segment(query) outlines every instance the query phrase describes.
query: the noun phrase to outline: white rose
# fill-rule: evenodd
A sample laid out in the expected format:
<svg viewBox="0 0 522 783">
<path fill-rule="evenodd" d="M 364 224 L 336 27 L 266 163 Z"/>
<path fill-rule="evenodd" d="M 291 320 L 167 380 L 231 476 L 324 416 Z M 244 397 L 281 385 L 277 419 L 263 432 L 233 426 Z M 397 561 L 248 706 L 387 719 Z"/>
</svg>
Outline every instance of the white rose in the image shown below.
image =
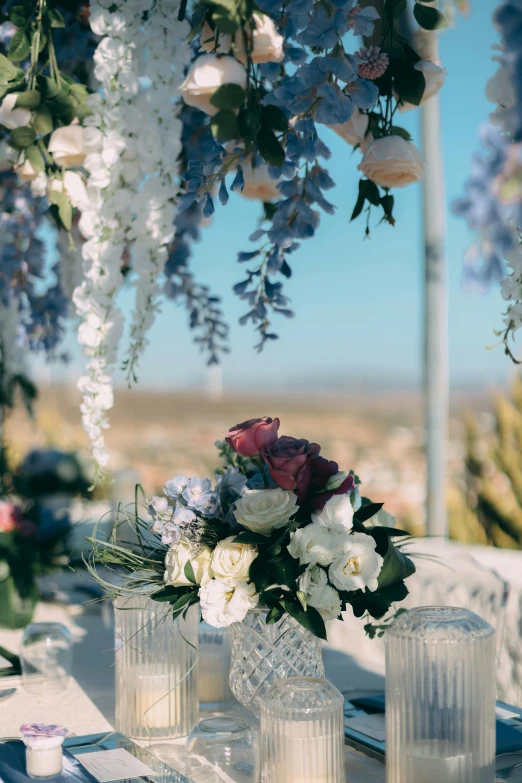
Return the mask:
<svg viewBox="0 0 522 783">
<path fill-rule="evenodd" d="M 342 124 L 328 126 L 337 134 L 351 145 L 353 146 L 360 144 L 364 141 L 369 122 L 369 118 L 367 114 L 362 113 L 358 108 L 355 108 L 350 120 Z"/>
<path fill-rule="evenodd" d="M 259 598 L 254 584 L 246 581 L 237 581 L 217 579 L 213 579 L 199 589 L 199 594 L 202 616 L 205 621 L 215 627 L 224 627 L 243 620 L 248 612 L 258 604 Z"/>
<path fill-rule="evenodd" d="M 197 108 L 210 115 L 215 114 L 220 110 L 211 104 L 210 99 L 216 90 L 224 84 L 237 84 L 244 89 L 247 85 L 247 73 L 242 64 L 232 57 L 213 54 L 206 54 L 196 59 L 190 68 L 188 73 L 179 90 L 186 104 Z"/>
<path fill-rule="evenodd" d="M 278 33 L 274 23 L 270 17 L 264 14 L 254 13 L 253 17 L 254 27 L 252 34 L 252 50 L 250 54 L 253 63 L 281 62 L 284 58 L 283 44 L 285 39 Z M 242 62 L 246 63 L 246 58 L 243 33 L 239 28 L 235 35 L 234 43 L 235 45 L 235 56 Z"/>
<path fill-rule="evenodd" d="M 311 606 L 317 609 L 325 621 L 332 620 L 338 617 L 341 611 L 341 601 L 337 590 L 328 584 L 327 575 L 323 569 L 316 565 L 309 568 L 304 573 L 299 579 L 299 589 L 305 596 L 306 604 Z"/>
<path fill-rule="evenodd" d="M 392 135 L 373 141 L 366 151 L 361 162 L 358 167 L 366 177 L 382 187 L 401 188 L 421 180 L 424 172 L 424 166 L 418 149 L 412 142 L 396 135 Z"/>
<path fill-rule="evenodd" d="M 336 531 L 329 530 L 321 524 L 313 523 L 295 531 L 292 535 L 288 550 L 292 557 L 299 559 L 301 564 L 318 564 L 326 566 L 332 562 L 342 548 L 346 536 Z"/>
<path fill-rule="evenodd" d="M 243 190 L 236 191 L 245 198 L 266 202 L 275 200 L 281 196 L 280 192 L 277 186 L 279 181 L 271 178 L 268 171 L 268 166 L 261 164 L 253 168 L 248 162 L 243 168 L 244 186 Z"/>
<path fill-rule="evenodd" d="M 0 124 L 6 128 L 11 130 L 29 125 L 31 118 L 31 111 L 25 108 L 15 108 L 16 101 L 20 93 L 11 93 L 4 98 L 0 107 Z"/>
<path fill-rule="evenodd" d="M 165 559 L 165 569 L 164 580 L 166 584 L 176 586 L 188 586 L 193 584 L 185 575 L 185 567 L 188 561 L 191 563 L 197 585 L 204 585 L 210 581 L 211 577 L 209 571 L 212 553 L 208 546 L 195 551 L 194 545 L 181 539 L 177 544 L 171 546 L 167 552 Z"/>
<path fill-rule="evenodd" d="M 394 528 L 396 525 L 396 521 L 395 517 L 385 510 L 381 508 L 374 516 L 369 519 L 367 523 L 369 526 L 380 527 L 385 527 Z"/>
<path fill-rule="evenodd" d="M 274 489 L 246 490 L 243 495 L 236 503 L 234 513 L 236 521 L 245 528 L 269 536 L 272 530 L 286 526 L 290 519 L 297 511 L 297 496 L 291 491 L 277 488 Z"/>
<path fill-rule="evenodd" d="M 425 89 L 420 104 L 422 105 L 432 97 L 440 90 L 446 79 L 447 71 L 441 67 L 430 61 L 419 61 L 413 67 L 424 74 L 425 80 Z M 403 113 L 418 108 L 413 104 L 405 102 L 399 105 L 399 112 Z"/>
<path fill-rule="evenodd" d="M 335 559 L 329 567 L 328 575 L 331 583 L 340 590 L 346 591 L 361 590 L 367 589 L 371 591 L 378 590 L 378 576 L 382 568 L 383 558 L 375 551 L 376 543 L 372 537 L 363 533 L 354 533 L 345 539 L 343 554 Z"/>
<path fill-rule="evenodd" d="M 51 153 L 56 164 L 65 168 L 72 168 L 82 166 L 86 156 L 86 151 L 83 127 L 77 125 L 70 125 L 56 129 L 51 135 L 48 147 L 49 152 Z"/>
<path fill-rule="evenodd" d="M 65 191 L 74 207 L 78 207 L 87 197 L 87 192 L 84 179 L 78 172 L 72 171 L 65 171 L 63 179 L 55 178 L 50 181 L 49 186 L 49 193 L 53 191 Z"/>
<path fill-rule="evenodd" d="M 327 501 L 322 511 L 317 513 L 312 513 L 312 522 L 321 524 L 330 530 L 336 530 L 340 532 L 352 530 L 353 524 L 353 518 L 354 510 L 349 495 L 334 495 Z"/>
<path fill-rule="evenodd" d="M 231 536 L 219 542 L 214 551 L 212 556 L 211 567 L 213 575 L 219 579 L 232 580 L 243 580 L 247 579 L 251 563 L 257 556 L 257 548 L 249 544 L 235 543 L 236 536 Z"/>
</svg>

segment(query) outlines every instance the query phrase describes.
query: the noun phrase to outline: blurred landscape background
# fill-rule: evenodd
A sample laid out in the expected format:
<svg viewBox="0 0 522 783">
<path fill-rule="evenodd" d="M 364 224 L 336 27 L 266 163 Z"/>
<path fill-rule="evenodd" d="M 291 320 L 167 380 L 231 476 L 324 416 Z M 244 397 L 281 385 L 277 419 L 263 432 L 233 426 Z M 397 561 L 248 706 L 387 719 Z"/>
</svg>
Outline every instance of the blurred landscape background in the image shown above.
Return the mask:
<svg viewBox="0 0 522 783">
<path fill-rule="evenodd" d="M 281 434 L 291 433 L 320 443 L 324 455 L 338 462 L 342 469 L 353 469 L 361 479 L 363 493 L 385 504 L 386 509 L 397 516 L 399 525 L 420 536 L 424 531 L 424 467 L 421 393 L 413 389 L 341 391 L 328 393 L 302 385 L 298 392 L 265 393 L 235 390 L 222 397 L 219 375 L 211 375 L 206 389 L 171 392 L 118 388 L 107 439 L 111 453 L 111 480 L 96 489 L 93 499 L 130 502 L 134 495 L 134 484 L 141 483 L 149 496 L 160 491 L 165 481 L 177 473 L 211 475 L 219 463 L 214 445 L 235 422 L 262 415 L 281 417 Z M 522 549 L 522 382 L 515 376 L 508 391 L 500 387 L 483 391 L 454 389 L 451 400 L 450 434 L 447 494 L 451 537 L 459 541 Z M 78 452 L 87 464 L 86 442 L 78 413 L 79 392 L 71 385 L 43 385 L 31 420 L 20 405 L 6 423 L 6 442 L 9 465 L 15 469 L 30 448 L 49 447 Z"/>
</svg>

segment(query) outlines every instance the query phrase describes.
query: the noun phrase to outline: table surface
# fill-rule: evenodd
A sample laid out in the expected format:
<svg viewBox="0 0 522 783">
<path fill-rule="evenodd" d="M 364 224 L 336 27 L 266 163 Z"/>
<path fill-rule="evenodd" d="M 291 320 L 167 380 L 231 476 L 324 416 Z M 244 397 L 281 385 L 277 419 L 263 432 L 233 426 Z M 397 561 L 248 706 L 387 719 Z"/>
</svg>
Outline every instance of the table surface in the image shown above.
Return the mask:
<svg viewBox="0 0 522 783">
<path fill-rule="evenodd" d="M 114 723 L 114 660 L 112 616 L 106 604 L 94 604 L 82 607 L 77 604 L 40 603 L 36 610 L 34 621 L 56 621 L 66 624 L 73 635 L 73 675 L 67 693 L 46 697 L 26 692 L 22 687 L 20 678 L 10 677 L 0 680 L 0 689 L 16 687 L 17 693 L 7 701 L 0 703 L 0 737 L 19 736 L 19 726 L 26 722 L 58 723 L 67 727 L 70 732 L 79 735 L 109 731 Z M 349 656 L 326 647 L 324 654 L 327 677 L 341 689 L 353 695 L 383 688 L 383 678 L 366 671 Z M 346 747 L 346 780 L 352 783 L 385 783 L 384 764 Z M 148 750 L 161 759 L 175 767 L 183 751 L 183 740 L 147 745 Z M 0 645 L 15 653 L 19 653 L 22 631 L 0 630 Z M 65 580 L 68 596 L 73 596 L 76 583 L 69 578 Z M 64 580 L 58 580 L 57 587 L 63 590 Z"/>
</svg>

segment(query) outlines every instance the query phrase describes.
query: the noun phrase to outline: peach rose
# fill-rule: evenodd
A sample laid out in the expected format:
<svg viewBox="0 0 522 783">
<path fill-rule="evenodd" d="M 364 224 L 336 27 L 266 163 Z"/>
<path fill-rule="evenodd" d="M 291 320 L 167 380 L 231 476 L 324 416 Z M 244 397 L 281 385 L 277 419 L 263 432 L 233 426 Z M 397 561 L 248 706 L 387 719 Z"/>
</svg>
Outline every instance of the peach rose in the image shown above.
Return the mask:
<svg viewBox="0 0 522 783">
<path fill-rule="evenodd" d="M 236 191 L 245 198 L 265 202 L 273 201 L 281 196 L 278 187 L 277 187 L 279 180 L 275 180 L 270 177 L 267 166 L 262 164 L 252 168 L 251 164 L 247 163 L 243 168 L 244 184 L 243 190 Z"/>
<path fill-rule="evenodd" d="M 232 57 L 213 54 L 206 54 L 196 59 L 191 66 L 185 79 L 180 88 L 181 94 L 185 103 L 190 106 L 197 108 L 211 116 L 217 113 L 219 109 L 211 104 L 210 99 L 220 86 L 227 84 L 237 84 L 245 89 L 247 85 L 247 73 L 243 65 Z"/>
<path fill-rule="evenodd" d="M 365 135 L 368 128 L 369 120 L 368 115 L 360 112 L 358 108 L 355 108 L 351 118 L 346 122 L 342 124 L 329 126 L 334 132 L 346 141 L 353 146 L 360 144 L 365 141 Z"/>
<path fill-rule="evenodd" d="M 56 129 L 51 135 L 48 147 L 48 151 L 52 154 L 54 161 L 60 166 L 67 168 L 72 168 L 82 166 L 86 155 L 83 127 L 77 124 L 73 124 Z"/>
<path fill-rule="evenodd" d="M 437 93 L 445 82 L 447 71 L 435 63 L 426 60 L 417 62 L 414 66 L 415 69 L 423 73 L 426 82 L 424 92 L 420 104 L 421 105 L 427 101 Z M 404 113 L 418 107 L 408 102 L 405 102 L 399 106 L 399 112 Z"/>
<path fill-rule="evenodd" d="M 254 13 L 253 17 L 254 27 L 252 31 L 252 45 L 251 58 L 252 62 L 256 64 L 272 62 L 281 62 L 284 58 L 283 44 L 285 39 L 278 33 L 274 23 L 270 17 L 264 14 Z M 234 41 L 235 47 L 235 55 L 241 62 L 246 63 L 246 56 L 242 31 L 237 30 Z"/>
<path fill-rule="evenodd" d="M 393 135 L 374 140 L 366 151 L 358 168 L 366 177 L 382 187 L 395 188 L 400 188 L 422 180 L 424 167 L 419 151 L 413 143 L 399 136 Z"/>
</svg>

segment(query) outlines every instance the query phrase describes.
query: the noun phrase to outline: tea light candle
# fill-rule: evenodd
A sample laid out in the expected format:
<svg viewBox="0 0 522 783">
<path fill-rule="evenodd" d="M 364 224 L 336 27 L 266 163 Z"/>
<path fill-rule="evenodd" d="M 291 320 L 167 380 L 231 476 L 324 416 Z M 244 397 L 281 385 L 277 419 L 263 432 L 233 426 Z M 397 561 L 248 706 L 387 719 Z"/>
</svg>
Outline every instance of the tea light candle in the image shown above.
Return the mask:
<svg viewBox="0 0 522 783">
<path fill-rule="evenodd" d="M 42 779 L 53 778 L 61 773 L 63 768 L 63 757 L 62 744 L 67 731 L 64 727 L 57 725 L 27 724 L 20 728 L 26 748 L 26 771 L 29 778 Z"/>
<path fill-rule="evenodd" d="M 494 763 L 481 767 L 474 766 L 472 754 L 460 752 L 458 748 L 452 748 L 450 744 L 444 741 L 438 741 L 426 742 L 420 741 L 414 743 L 407 751 L 404 759 L 408 780 L 421 783 L 459 783 L 467 777 L 467 770 L 472 770 L 472 779 L 478 783 L 490 783 L 494 778 Z"/>
</svg>

